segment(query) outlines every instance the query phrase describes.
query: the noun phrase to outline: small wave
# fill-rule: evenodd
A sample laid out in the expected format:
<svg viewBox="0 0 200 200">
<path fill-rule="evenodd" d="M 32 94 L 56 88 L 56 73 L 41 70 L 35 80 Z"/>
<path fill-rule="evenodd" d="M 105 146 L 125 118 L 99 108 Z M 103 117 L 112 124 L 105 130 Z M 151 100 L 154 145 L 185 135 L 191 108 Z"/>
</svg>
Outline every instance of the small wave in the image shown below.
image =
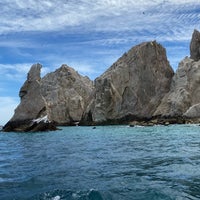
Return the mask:
<svg viewBox="0 0 200 200">
<path fill-rule="evenodd" d="M 48 192 L 47 192 L 34 196 L 28 200 L 113 200 L 112 196 L 109 194 L 105 192 L 101 192 L 97 190 L 93 189 L 91 189 L 87 191 L 78 191 L 60 190 L 56 190 Z"/>
</svg>

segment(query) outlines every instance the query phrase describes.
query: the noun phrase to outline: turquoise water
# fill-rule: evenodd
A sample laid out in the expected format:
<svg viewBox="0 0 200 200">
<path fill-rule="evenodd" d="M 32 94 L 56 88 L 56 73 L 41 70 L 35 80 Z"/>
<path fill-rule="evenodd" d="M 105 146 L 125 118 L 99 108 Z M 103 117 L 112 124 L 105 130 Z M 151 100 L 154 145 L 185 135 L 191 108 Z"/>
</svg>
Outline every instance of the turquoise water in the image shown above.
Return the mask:
<svg viewBox="0 0 200 200">
<path fill-rule="evenodd" d="M 148 199 L 174 199 L 178 200 L 187 199 L 200 199 L 200 126 L 194 125 L 175 125 L 171 126 L 138 127 L 116 126 L 105 126 L 93 128 L 94 127 L 62 127 L 61 131 L 41 133 L 0 133 L 0 199 L 4 200 L 17 199 L 21 200 L 25 199 L 58 200 L 64 199 L 75 200 L 98 200 L 109 199 L 113 200 Z"/>
</svg>

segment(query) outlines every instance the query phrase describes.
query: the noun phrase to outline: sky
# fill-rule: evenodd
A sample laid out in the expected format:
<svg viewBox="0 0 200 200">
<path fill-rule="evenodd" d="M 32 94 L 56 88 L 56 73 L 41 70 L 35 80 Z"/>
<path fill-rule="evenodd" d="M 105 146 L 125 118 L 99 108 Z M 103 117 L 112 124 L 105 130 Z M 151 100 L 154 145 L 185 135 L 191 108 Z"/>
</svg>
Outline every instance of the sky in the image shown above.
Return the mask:
<svg viewBox="0 0 200 200">
<path fill-rule="evenodd" d="M 13 116 L 14 110 L 20 102 L 18 95 L 20 88 L 26 79 L 27 74 L 32 64 L 39 63 L 43 65 L 41 76 L 58 68 L 64 63 L 77 70 L 81 75 L 85 75 L 89 77 L 93 80 L 104 72 L 109 67 L 122 55 L 132 47 L 142 42 L 155 40 L 166 48 L 168 59 L 174 70 L 176 70 L 180 61 L 186 56 L 189 56 L 189 46 L 192 34 L 194 29 L 200 30 L 200 0 L 98 0 L 1 0 L 0 5 L 0 78 L 0 125 L 3 125 Z"/>
</svg>

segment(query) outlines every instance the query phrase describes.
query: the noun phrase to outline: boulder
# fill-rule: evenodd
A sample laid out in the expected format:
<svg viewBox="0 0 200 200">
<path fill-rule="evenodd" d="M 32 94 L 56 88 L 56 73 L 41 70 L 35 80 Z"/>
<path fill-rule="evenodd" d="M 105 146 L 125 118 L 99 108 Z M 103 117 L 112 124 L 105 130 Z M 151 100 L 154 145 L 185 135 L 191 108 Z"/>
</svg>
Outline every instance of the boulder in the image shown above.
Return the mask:
<svg viewBox="0 0 200 200">
<path fill-rule="evenodd" d="M 165 49 L 155 41 L 150 42 L 146 42 L 136 46 L 131 49 L 115 62 L 108 70 L 95 80 L 95 88 L 93 98 L 85 112 L 82 123 L 85 124 L 106 124 L 121 123 L 133 120 L 140 120 L 146 118 L 151 118 L 157 107 L 160 103 L 164 95 L 169 91 L 172 77 L 173 77 L 174 73 L 167 59 Z"/>
</svg>

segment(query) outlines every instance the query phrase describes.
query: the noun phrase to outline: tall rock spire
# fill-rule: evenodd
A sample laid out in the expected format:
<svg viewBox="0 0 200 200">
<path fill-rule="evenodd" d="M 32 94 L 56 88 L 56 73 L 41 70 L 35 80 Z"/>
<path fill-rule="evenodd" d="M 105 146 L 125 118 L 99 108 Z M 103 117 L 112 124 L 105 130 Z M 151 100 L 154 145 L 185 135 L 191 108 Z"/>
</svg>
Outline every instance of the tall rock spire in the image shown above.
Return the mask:
<svg viewBox="0 0 200 200">
<path fill-rule="evenodd" d="M 192 38 L 190 44 L 190 58 L 196 61 L 200 60 L 200 32 L 195 29 L 192 35 Z"/>
</svg>

